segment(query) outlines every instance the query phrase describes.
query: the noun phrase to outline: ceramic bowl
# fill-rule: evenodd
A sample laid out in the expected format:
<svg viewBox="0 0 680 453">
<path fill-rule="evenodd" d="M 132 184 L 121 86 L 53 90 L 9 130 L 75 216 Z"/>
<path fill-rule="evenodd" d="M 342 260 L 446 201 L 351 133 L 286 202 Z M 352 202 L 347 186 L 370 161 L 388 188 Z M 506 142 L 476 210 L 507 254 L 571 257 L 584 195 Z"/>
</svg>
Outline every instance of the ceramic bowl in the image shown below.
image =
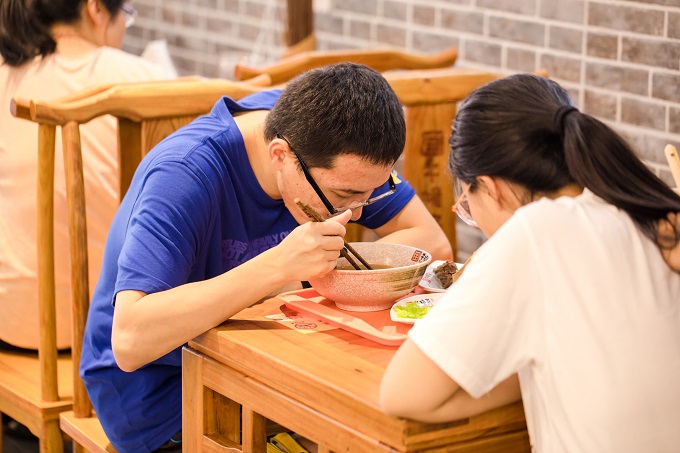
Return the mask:
<svg viewBox="0 0 680 453">
<path fill-rule="evenodd" d="M 397 299 L 409 293 L 419 282 L 432 258 L 429 253 L 421 249 L 404 245 L 380 242 L 358 242 L 349 244 L 375 269 L 371 270 L 352 270 L 347 260 L 342 257 L 338 260 L 336 269 L 319 278 L 310 279 L 309 282 L 316 291 L 327 299 L 334 301 L 337 307 L 343 310 L 368 312 L 389 309 Z"/>
</svg>

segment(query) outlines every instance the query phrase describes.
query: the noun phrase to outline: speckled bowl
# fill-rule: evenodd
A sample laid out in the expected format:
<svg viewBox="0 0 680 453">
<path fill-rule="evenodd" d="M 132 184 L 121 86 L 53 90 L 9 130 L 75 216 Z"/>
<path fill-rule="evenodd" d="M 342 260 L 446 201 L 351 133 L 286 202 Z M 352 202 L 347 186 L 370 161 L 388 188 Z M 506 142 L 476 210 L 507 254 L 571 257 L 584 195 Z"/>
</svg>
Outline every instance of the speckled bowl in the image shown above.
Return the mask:
<svg viewBox="0 0 680 453">
<path fill-rule="evenodd" d="M 316 291 L 327 299 L 334 301 L 337 307 L 343 310 L 367 312 L 388 309 L 394 304 L 395 300 L 409 293 L 419 282 L 432 258 L 429 253 L 421 249 L 404 245 L 380 242 L 357 242 L 350 245 L 372 265 L 387 265 L 391 268 L 368 270 L 352 270 L 337 269 L 349 266 L 348 261 L 342 257 L 338 260 L 336 269 L 319 278 L 311 279 L 309 282 Z"/>
</svg>

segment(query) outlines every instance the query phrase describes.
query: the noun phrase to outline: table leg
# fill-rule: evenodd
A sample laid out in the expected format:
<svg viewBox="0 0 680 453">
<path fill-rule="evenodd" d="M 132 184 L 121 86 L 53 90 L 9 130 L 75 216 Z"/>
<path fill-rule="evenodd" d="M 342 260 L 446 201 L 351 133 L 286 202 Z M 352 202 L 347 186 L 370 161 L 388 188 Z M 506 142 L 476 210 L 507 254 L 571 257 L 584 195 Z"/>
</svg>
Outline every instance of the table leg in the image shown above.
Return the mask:
<svg viewBox="0 0 680 453">
<path fill-rule="evenodd" d="M 199 453 L 202 451 L 202 439 L 204 431 L 204 404 L 202 379 L 203 373 L 203 362 L 200 356 L 195 352 L 184 347 L 182 354 L 183 365 L 182 366 L 182 414 L 183 448 L 187 451 Z"/>
</svg>

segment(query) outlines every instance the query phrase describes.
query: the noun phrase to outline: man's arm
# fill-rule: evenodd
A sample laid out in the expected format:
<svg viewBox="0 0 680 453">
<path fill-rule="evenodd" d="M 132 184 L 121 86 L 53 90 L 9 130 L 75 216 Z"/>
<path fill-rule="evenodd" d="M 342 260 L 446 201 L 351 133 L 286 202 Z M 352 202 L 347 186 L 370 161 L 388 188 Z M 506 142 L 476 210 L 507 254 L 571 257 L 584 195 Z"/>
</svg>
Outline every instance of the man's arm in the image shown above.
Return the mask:
<svg viewBox="0 0 680 453">
<path fill-rule="evenodd" d="M 443 231 L 417 195 L 416 194 L 409 202 L 394 218 L 381 227 L 375 230 L 380 237 L 380 241 L 399 243 L 420 248 L 428 252 L 433 256 L 433 260 L 449 260 L 453 259 L 452 247 Z"/>
<path fill-rule="evenodd" d="M 478 399 L 472 397 L 447 375 L 414 344 L 411 340 L 407 339 L 397 352 L 388 366 L 380 387 L 380 402 L 383 410 L 392 415 L 432 423 L 445 422 L 465 418 L 520 400 L 521 396 L 517 375 L 512 376 L 501 383 L 490 392 Z"/>
<path fill-rule="evenodd" d="M 333 269 L 343 245 L 344 225 L 351 215 L 350 211 L 327 222 L 311 222 L 298 226 L 277 246 L 264 252 L 245 263 L 223 274 L 208 280 L 185 284 L 162 292 L 147 294 L 137 291 L 120 291 L 116 296 L 112 332 L 112 348 L 119 367 L 126 371 L 132 371 L 162 356 L 207 330 L 223 322 L 238 312 L 292 281 L 303 281 L 317 275 L 322 275 Z"/>
</svg>

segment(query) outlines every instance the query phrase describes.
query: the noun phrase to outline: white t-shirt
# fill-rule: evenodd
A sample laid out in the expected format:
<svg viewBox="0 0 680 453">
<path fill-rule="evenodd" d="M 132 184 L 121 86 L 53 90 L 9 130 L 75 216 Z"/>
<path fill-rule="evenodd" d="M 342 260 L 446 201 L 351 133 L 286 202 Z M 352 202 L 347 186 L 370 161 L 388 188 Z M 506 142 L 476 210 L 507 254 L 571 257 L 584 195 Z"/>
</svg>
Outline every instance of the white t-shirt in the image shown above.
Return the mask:
<svg viewBox="0 0 680 453">
<path fill-rule="evenodd" d="M 656 246 L 639 231 L 628 216 L 586 190 L 580 197 L 537 201 L 518 210 L 476 253 L 467 270 L 424 319 L 417 322 L 409 335 L 419 348 L 473 397 L 480 397 L 516 371 L 519 375 L 529 432 L 534 451 L 550 453 L 613 452 L 680 452 L 680 275 L 669 270 Z"/>
<path fill-rule="evenodd" d="M 163 71 L 159 66 L 117 49 L 106 47 L 92 47 L 92 51 L 75 58 L 55 53 L 43 59 L 38 58 L 18 68 L 13 68 L 0 62 L 0 340 L 22 347 L 36 349 L 39 341 L 37 289 L 36 203 L 37 169 L 37 125 L 29 121 L 13 118 L 10 112 L 10 101 L 13 96 L 29 99 L 49 100 L 64 97 L 101 84 L 155 80 L 165 78 Z M 88 221 L 87 225 L 90 253 L 90 282 L 92 291 L 98 277 L 106 234 L 118 204 L 117 147 L 117 124 L 115 118 L 108 116 L 91 121 L 80 128 L 83 154 Z M 58 132 L 56 140 L 57 148 L 55 159 L 55 216 L 57 320 L 57 343 L 60 348 L 70 347 L 70 279 L 66 201 L 61 136 Z"/>
</svg>

